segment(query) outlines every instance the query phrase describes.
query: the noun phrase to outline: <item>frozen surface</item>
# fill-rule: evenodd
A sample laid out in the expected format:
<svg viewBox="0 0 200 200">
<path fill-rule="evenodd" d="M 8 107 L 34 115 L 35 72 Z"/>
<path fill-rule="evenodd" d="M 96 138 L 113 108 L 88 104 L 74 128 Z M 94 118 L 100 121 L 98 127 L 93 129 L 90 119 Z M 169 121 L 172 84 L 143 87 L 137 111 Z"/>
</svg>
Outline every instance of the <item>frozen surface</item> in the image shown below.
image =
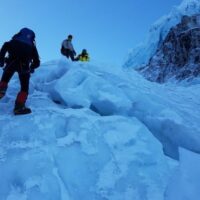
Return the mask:
<svg viewBox="0 0 200 200">
<path fill-rule="evenodd" d="M 61 58 L 61 60 L 44 64 L 31 76 L 30 93 L 27 105 L 32 108 L 33 113 L 25 116 L 13 116 L 12 111 L 15 98 L 18 88 L 18 80 L 15 76 L 10 83 L 7 95 L 0 101 L 0 186 L 0 199 L 4 200 L 41 200 L 78 200 L 83 199 L 106 200 L 164 200 L 173 199 L 175 194 L 169 186 L 172 180 L 174 185 L 182 179 L 182 174 L 191 174 L 190 169 L 186 163 L 188 157 L 182 149 L 179 154 L 179 148 L 198 153 L 200 149 L 199 125 L 200 108 L 199 104 L 200 94 L 200 85 L 185 86 L 169 85 L 159 85 L 147 81 L 135 72 L 94 63 L 86 64 L 68 62 Z M 190 178 L 195 181 L 187 182 L 187 187 L 196 188 L 199 183 L 195 178 L 198 173 L 198 166 Z M 173 162 L 165 154 L 177 160 L 180 166 Z M 184 180 L 178 189 L 183 190 L 185 185 Z M 189 195 L 190 190 L 186 190 L 184 196 Z M 163 198 L 166 193 L 168 198 Z"/>
</svg>

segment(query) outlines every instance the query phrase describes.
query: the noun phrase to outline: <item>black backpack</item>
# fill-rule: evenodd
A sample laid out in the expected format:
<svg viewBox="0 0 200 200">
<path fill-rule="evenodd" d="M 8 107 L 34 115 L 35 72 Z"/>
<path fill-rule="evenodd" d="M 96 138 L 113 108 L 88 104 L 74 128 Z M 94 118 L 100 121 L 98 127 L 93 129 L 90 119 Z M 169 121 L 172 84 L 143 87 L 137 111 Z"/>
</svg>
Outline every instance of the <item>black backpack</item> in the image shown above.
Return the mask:
<svg viewBox="0 0 200 200">
<path fill-rule="evenodd" d="M 34 46 L 35 34 L 31 29 L 27 28 L 24 28 L 19 31 L 21 32 L 19 32 L 12 37 L 13 40 L 17 40 L 25 43 L 32 46 L 33 44 Z"/>
</svg>

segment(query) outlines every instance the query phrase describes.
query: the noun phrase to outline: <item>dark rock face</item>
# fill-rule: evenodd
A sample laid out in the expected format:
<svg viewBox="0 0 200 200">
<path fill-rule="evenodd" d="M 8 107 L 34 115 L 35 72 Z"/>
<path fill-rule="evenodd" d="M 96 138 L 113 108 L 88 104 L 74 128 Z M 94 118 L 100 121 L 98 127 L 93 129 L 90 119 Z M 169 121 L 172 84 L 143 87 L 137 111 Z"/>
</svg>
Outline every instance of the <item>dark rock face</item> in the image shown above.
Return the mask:
<svg viewBox="0 0 200 200">
<path fill-rule="evenodd" d="M 200 15 L 193 16 L 183 16 L 181 22 L 176 26 L 171 28 L 168 34 L 162 44 L 158 47 L 157 51 L 153 57 L 149 60 L 149 64 L 147 66 L 140 70 L 145 77 L 151 81 L 155 81 L 161 83 L 165 82 L 172 78 L 179 80 L 183 80 L 188 78 L 192 78 L 200 76 Z"/>
</svg>

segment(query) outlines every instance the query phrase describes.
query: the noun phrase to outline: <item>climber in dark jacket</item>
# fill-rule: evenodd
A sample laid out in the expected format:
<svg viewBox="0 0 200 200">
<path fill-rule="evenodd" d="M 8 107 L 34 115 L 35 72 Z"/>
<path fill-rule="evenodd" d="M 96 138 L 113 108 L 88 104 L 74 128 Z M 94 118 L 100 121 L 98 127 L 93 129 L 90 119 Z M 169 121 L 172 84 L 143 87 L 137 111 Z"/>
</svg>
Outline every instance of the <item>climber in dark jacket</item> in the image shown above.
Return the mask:
<svg viewBox="0 0 200 200">
<path fill-rule="evenodd" d="M 21 86 L 21 89 L 16 98 L 15 103 L 14 114 L 26 114 L 31 112 L 31 109 L 26 107 L 25 103 L 28 96 L 29 89 L 29 85 L 30 73 L 33 73 L 35 68 L 39 67 L 40 63 L 39 57 L 37 49 L 35 45 L 35 33 L 31 30 L 27 28 L 22 28 L 20 32 L 14 35 L 10 41 L 4 43 L 1 49 L 0 54 L 0 67 L 4 67 L 4 63 L 5 65 L 4 72 L 3 72 L 0 83 L 0 100 L 5 94 L 10 80 L 16 71 L 18 73 Z M 8 54 L 8 57 L 5 56 Z"/>
<path fill-rule="evenodd" d="M 72 42 L 73 37 L 72 35 L 68 35 L 68 38 L 66 39 L 62 42 L 61 53 L 69 59 L 70 57 L 72 61 L 76 61 L 75 60 L 74 56 L 76 56 L 76 51 L 74 49 Z"/>
</svg>

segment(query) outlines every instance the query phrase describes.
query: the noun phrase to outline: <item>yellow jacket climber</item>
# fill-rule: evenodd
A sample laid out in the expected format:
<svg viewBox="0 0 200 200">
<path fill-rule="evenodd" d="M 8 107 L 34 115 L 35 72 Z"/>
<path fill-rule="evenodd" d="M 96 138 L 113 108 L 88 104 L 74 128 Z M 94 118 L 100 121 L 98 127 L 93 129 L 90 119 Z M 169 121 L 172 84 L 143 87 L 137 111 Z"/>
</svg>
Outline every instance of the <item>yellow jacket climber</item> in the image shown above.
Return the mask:
<svg viewBox="0 0 200 200">
<path fill-rule="evenodd" d="M 90 60 L 89 55 L 90 54 L 88 54 L 86 49 L 83 49 L 81 53 L 82 54 L 79 54 L 75 60 L 79 61 L 86 62 Z"/>
</svg>

